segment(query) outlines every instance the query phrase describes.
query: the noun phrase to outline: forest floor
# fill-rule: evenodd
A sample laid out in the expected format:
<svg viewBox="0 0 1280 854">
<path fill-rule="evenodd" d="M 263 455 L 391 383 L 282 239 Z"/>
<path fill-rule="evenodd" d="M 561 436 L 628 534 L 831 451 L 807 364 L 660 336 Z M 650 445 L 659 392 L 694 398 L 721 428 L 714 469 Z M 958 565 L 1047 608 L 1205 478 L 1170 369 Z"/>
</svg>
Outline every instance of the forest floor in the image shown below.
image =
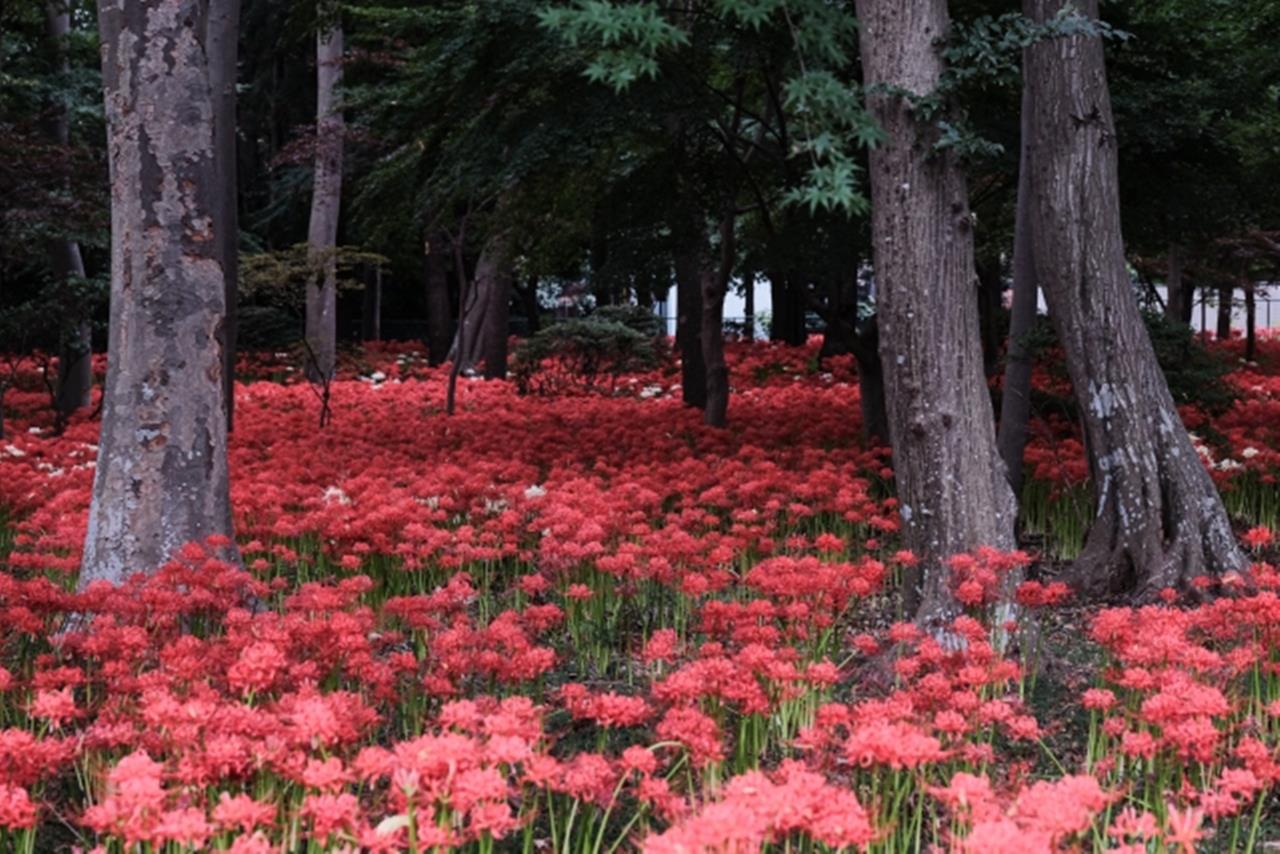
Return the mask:
<svg viewBox="0 0 1280 854">
<path fill-rule="evenodd" d="M 620 378 L 611 394 L 520 396 L 509 383 L 463 380 L 458 414 L 443 415 L 445 374 L 408 346 L 352 352 L 333 390 L 333 423 L 320 430 L 316 397 L 281 358 L 245 357 L 230 452 L 237 539 L 247 574 L 222 560 L 221 543 L 192 544 L 155 578 L 73 595 L 96 457 L 97 422 L 83 415 L 56 434 L 36 371 L 6 399 L 11 434 L 0 442 L 0 850 L 33 851 L 102 844 L 109 850 L 402 850 L 645 851 L 870 849 L 875 851 L 1256 850 L 1277 837 L 1273 788 L 1280 775 L 1280 576 L 1263 559 L 1275 520 L 1280 453 L 1280 340 L 1266 339 L 1257 364 L 1240 364 L 1232 343 L 1220 346 L 1239 398 L 1221 412 L 1183 411 L 1258 561 L 1259 592 L 1190 606 L 1077 603 L 1055 579 L 1082 533 L 1083 458 L 1069 421 L 1049 415 L 1036 422 L 1024 508 L 1037 554 L 978 552 L 954 562 L 957 586 L 966 582 L 965 649 L 948 652 L 900 620 L 896 579 L 914 557 L 901 548 L 888 452 L 861 444 L 856 378 L 848 358 L 818 363 L 815 349 L 739 344 L 729 348 L 734 390 L 728 431 L 711 430 L 681 403 L 672 368 Z M 1004 572 L 1029 564 L 1020 639 L 1002 651 L 991 646 L 990 598 Z M 1037 370 L 1038 395 L 1061 395 L 1062 381 L 1047 364 Z M 95 616 L 85 630 L 57 634 L 68 613 Z"/>
</svg>

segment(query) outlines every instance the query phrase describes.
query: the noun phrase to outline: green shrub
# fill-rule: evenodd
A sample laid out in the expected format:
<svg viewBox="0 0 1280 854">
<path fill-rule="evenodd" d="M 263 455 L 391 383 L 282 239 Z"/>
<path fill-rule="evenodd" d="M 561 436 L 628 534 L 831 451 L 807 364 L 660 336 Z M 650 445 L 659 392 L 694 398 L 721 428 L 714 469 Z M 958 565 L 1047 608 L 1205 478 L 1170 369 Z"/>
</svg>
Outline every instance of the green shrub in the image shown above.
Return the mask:
<svg viewBox="0 0 1280 854">
<path fill-rule="evenodd" d="M 623 314 L 602 309 L 593 316 L 563 320 L 543 329 L 517 346 L 512 359 L 512 376 L 521 394 L 546 394 L 612 392 L 616 389 L 618 380 L 623 374 L 655 368 L 661 360 L 654 336 L 641 331 L 630 324 L 608 318 Z M 635 312 L 624 315 L 629 319 L 640 321 Z"/>
</svg>

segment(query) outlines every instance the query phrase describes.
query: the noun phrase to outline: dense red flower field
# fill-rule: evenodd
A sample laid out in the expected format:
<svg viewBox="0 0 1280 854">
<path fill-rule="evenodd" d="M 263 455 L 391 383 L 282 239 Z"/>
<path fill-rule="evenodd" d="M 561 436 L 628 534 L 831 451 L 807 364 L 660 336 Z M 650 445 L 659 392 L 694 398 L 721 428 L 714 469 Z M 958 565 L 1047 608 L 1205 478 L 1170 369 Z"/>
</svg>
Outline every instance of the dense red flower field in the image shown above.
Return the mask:
<svg viewBox="0 0 1280 854">
<path fill-rule="evenodd" d="M 245 571 L 212 557 L 224 544 L 192 544 L 155 578 L 73 594 L 96 454 L 97 423 L 83 417 L 55 436 L 38 376 L 8 396 L 10 436 L 0 446 L 0 758 L 0 851 L 143 851 L 592 851 L 918 850 L 997 851 L 1257 849 L 1277 832 L 1270 794 L 1280 775 L 1280 574 L 1262 560 L 1274 522 L 1280 455 L 1280 341 L 1265 341 L 1261 360 L 1230 375 L 1244 396 L 1220 418 L 1184 412 L 1255 553 L 1257 590 L 1191 607 L 1178 603 L 1083 610 L 1047 575 L 1023 585 L 1020 627 L 991 626 L 988 597 L 1002 573 L 1037 556 L 981 551 L 952 560 L 957 592 L 970 611 L 954 626 L 965 647 L 947 650 L 898 619 L 894 578 L 914 558 L 900 547 L 888 452 L 860 444 L 856 379 L 847 360 L 816 368 L 816 350 L 742 344 L 732 349 L 732 429 L 709 431 L 680 402 L 670 373 L 625 378 L 614 397 L 520 398 L 507 383 L 463 381 L 457 415 L 443 415 L 444 376 L 407 348 L 374 349 L 353 360 L 333 389 L 334 422 L 320 431 L 314 394 L 271 358 L 245 361 L 231 452 L 234 506 Z M 1069 425 L 1043 424 L 1027 456 L 1034 476 L 1024 501 L 1053 546 L 1078 533 L 1086 467 Z"/>
</svg>

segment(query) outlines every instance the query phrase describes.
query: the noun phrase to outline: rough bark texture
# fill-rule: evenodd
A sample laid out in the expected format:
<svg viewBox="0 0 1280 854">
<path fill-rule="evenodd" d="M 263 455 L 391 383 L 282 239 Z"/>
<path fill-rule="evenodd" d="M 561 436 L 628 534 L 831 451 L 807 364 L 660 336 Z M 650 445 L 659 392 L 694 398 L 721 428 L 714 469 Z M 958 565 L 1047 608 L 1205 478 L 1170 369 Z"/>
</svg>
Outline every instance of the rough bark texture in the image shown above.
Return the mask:
<svg viewBox="0 0 1280 854">
<path fill-rule="evenodd" d="M 1031 410 L 1031 382 L 1033 361 L 1029 338 L 1037 315 L 1038 284 L 1036 280 L 1030 214 L 1030 173 L 1028 159 L 1032 90 L 1024 83 L 1022 95 L 1020 156 L 1015 218 L 1013 257 L 1013 289 L 997 444 L 1014 496 L 1020 495 L 1024 478 L 1024 456 Z"/>
<path fill-rule="evenodd" d="M 960 611 L 951 593 L 946 557 L 984 545 L 1002 549 L 1012 548 L 1015 502 L 995 447 L 992 409 L 983 373 L 976 302 L 972 226 L 964 177 L 950 154 L 931 152 L 937 131 L 933 125 L 918 120 L 906 98 L 882 91 L 869 95 L 868 104 L 888 139 L 870 153 L 874 263 L 877 286 L 880 344 L 896 480 L 906 543 L 921 561 L 904 591 L 907 605 L 926 628 L 938 635 Z M 944 68 L 938 44 L 949 27 L 945 0 L 857 0 L 864 79 L 869 91 L 883 86 L 924 96 L 935 91 Z"/>
<path fill-rule="evenodd" d="M 458 333 L 451 351 L 460 372 L 472 371 L 483 362 L 485 379 L 505 378 L 507 367 L 507 344 L 509 332 L 509 306 L 512 288 L 509 254 L 505 240 L 496 236 L 486 246 L 477 263 L 472 285 L 468 289 Z"/>
<path fill-rule="evenodd" d="M 701 275 L 701 255 L 696 248 L 678 250 L 674 259 L 674 269 L 677 286 L 677 315 L 676 342 L 681 361 L 682 401 L 687 405 L 705 410 L 707 399 L 706 373 L 702 340 L 703 301 Z"/>
<path fill-rule="evenodd" d="M 60 342 L 58 375 L 54 405 L 58 413 L 64 416 L 90 404 L 92 392 L 91 327 L 87 320 L 76 319 L 67 323 Z M 46 29 L 57 67 L 65 73 L 68 69 L 65 41 L 70 33 L 70 15 L 65 3 L 55 0 L 46 3 Z M 83 278 L 85 273 L 79 243 L 69 239 L 56 239 L 49 242 L 48 251 L 55 281 L 64 281 L 72 277 Z M 69 119 L 65 103 L 57 103 L 51 108 L 48 130 L 51 140 L 65 147 L 70 141 Z"/>
<path fill-rule="evenodd" d="M 215 237 L 224 274 L 226 317 L 222 330 L 222 343 L 226 362 L 223 373 L 226 389 L 228 429 L 232 428 L 234 421 L 234 395 L 237 317 L 239 228 L 238 217 L 236 145 L 237 124 L 236 95 L 240 0 L 208 0 L 207 36 L 206 47 L 213 104 L 215 151 L 215 187 L 212 204 Z"/>
<path fill-rule="evenodd" d="M 99 9 L 111 184 L 112 281 L 109 352 L 100 445 L 80 582 L 82 587 L 95 580 L 118 582 L 134 571 L 153 571 L 186 542 L 232 533 L 228 481 L 224 367 L 220 330 L 225 314 L 225 285 L 211 216 L 214 178 L 213 108 L 202 26 L 206 9 L 198 0 L 102 0 Z"/>
<path fill-rule="evenodd" d="M 1091 591 L 1134 589 L 1141 596 L 1150 596 L 1167 587 L 1184 587 L 1196 576 L 1241 569 L 1245 565 L 1215 486 L 1202 465 L 1178 414 L 1143 324 L 1126 267 L 1121 239 L 1116 144 L 1101 39 L 1079 35 L 1038 42 L 1028 50 L 1027 77 L 1034 89 L 1031 126 L 1031 211 L 1036 273 L 1047 298 L 1081 411 L 1096 496 L 1096 515 L 1076 567 L 1081 585 Z M 1062 0 L 1024 0 L 1024 13 L 1041 22 L 1058 12 Z M 1077 0 L 1076 9 L 1091 17 L 1097 16 L 1097 0 Z"/>
<path fill-rule="evenodd" d="M 453 336 L 453 311 L 447 275 L 447 241 L 441 237 L 428 242 L 424 258 L 424 271 L 427 311 L 427 339 L 429 363 L 434 366 L 442 364 L 447 360 Z"/>
<path fill-rule="evenodd" d="M 305 334 L 313 358 L 308 360 L 307 371 L 312 380 L 325 379 L 333 376 L 336 360 L 336 258 L 334 254 L 338 228 L 342 174 L 344 125 L 337 94 L 342 75 L 343 33 L 340 22 L 334 21 L 331 27 L 317 33 L 317 125 L 312 198 L 308 238 L 309 248 L 316 271 L 307 289 Z"/>
</svg>

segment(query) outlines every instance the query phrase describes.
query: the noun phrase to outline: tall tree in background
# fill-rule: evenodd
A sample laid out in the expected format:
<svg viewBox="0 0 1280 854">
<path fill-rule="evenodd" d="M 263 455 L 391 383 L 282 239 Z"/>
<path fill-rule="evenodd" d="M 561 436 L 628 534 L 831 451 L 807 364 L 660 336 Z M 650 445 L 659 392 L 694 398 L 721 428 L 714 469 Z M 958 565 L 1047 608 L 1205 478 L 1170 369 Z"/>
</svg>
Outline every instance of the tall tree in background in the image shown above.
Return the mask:
<svg viewBox="0 0 1280 854">
<path fill-rule="evenodd" d="M 939 43 L 949 26 L 946 0 L 857 0 L 864 78 L 871 110 L 888 139 L 871 151 L 872 237 L 878 296 L 877 314 L 893 460 L 906 542 L 921 561 L 905 584 L 906 603 L 922 624 L 939 634 L 960 611 L 950 589 L 946 557 L 984 545 L 1012 549 L 1016 505 L 995 446 L 992 409 L 985 382 L 978 330 L 972 227 L 966 183 L 953 152 L 933 150 L 939 130 L 919 112 L 920 100 L 935 94 L 945 71 Z"/>
<path fill-rule="evenodd" d="M 1202 464 L 1179 417 L 1141 318 L 1126 265 L 1121 235 L 1116 141 L 1100 34 L 1081 32 L 1034 43 L 1028 50 L 1026 76 L 1032 89 L 1029 158 L 1031 182 L 1030 207 L 1035 269 L 1063 347 L 1084 426 L 1095 493 L 1096 514 L 1077 565 L 1081 584 L 1093 590 L 1132 588 L 1148 596 L 1168 587 L 1186 587 L 1195 576 L 1238 570 L 1245 566 L 1216 488 Z M 1024 13 L 1035 22 L 1047 21 L 1059 11 L 1062 0 L 1024 0 Z M 1092 21 L 1097 19 L 1097 0 L 1075 0 L 1075 9 Z"/>
<path fill-rule="evenodd" d="M 109 358 L 99 453 L 80 581 L 82 587 L 98 579 L 118 583 L 132 572 L 155 570 L 186 542 L 232 533 L 228 478 L 226 401 L 220 328 L 225 316 L 225 283 L 212 216 L 215 174 L 213 104 L 203 24 L 208 7 L 199 0 L 141 0 L 125 3 L 100 0 L 99 15 L 110 163 L 112 258 Z"/>
<path fill-rule="evenodd" d="M 237 180 L 237 120 L 236 101 L 240 0 L 208 0 L 206 49 L 213 102 L 213 119 L 215 139 L 215 180 L 212 204 L 215 238 L 224 275 L 226 316 L 221 333 L 225 363 L 223 373 L 226 389 L 226 405 L 229 430 L 234 421 L 234 399 L 239 231 Z"/>
<path fill-rule="evenodd" d="M 59 366 L 55 407 L 63 416 L 90 404 L 92 391 L 91 326 L 87 316 L 64 320 L 59 352 Z M 46 0 L 47 33 L 56 71 L 64 75 L 70 70 L 66 55 L 66 42 L 71 30 L 70 12 L 64 0 Z M 54 279 L 65 287 L 74 279 L 84 279 L 85 272 L 79 242 L 67 237 L 50 239 L 48 249 Z M 53 143 L 64 148 L 70 144 L 70 127 L 67 106 L 60 95 L 49 111 L 48 132 Z"/>
<path fill-rule="evenodd" d="M 342 75 L 344 34 L 339 10 L 322 6 L 318 20 L 316 42 L 317 102 L 313 186 L 308 241 L 313 272 L 306 296 L 306 339 L 309 350 L 307 372 L 312 379 L 327 379 L 333 375 L 336 362 L 336 312 L 337 270 L 336 247 L 342 183 L 344 123 L 338 93 Z"/>
</svg>

